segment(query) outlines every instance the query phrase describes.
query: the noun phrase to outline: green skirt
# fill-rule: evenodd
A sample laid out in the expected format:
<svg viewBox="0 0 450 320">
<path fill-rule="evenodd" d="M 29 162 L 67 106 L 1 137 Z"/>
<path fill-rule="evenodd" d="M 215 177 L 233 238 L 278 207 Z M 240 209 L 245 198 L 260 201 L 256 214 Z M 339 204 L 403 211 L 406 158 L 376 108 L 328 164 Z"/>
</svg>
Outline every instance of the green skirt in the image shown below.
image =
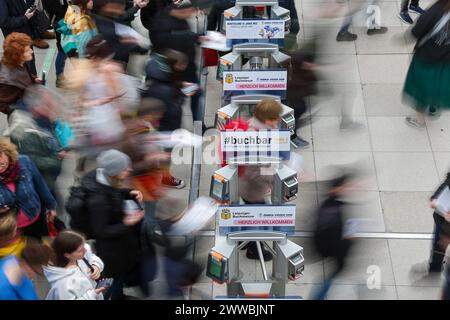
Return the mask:
<svg viewBox="0 0 450 320">
<path fill-rule="evenodd" d="M 404 99 L 410 105 L 417 111 L 421 112 L 425 112 L 428 110 L 436 111 L 439 109 L 450 109 L 450 64 L 441 63 L 437 64 L 425 62 L 420 58 L 414 55 L 410 66 L 407 75 L 403 91 Z"/>
</svg>

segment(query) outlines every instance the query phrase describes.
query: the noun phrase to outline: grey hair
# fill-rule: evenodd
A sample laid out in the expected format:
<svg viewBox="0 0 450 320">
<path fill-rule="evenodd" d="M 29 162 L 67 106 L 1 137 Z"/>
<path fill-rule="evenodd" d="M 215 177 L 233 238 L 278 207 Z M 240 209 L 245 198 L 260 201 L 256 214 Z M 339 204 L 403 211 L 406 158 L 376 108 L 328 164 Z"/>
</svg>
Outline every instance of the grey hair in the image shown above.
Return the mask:
<svg viewBox="0 0 450 320">
<path fill-rule="evenodd" d="M 33 109 L 37 106 L 41 105 L 43 102 L 45 96 L 48 95 L 59 104 L 63 101 L 62 100 L 61 96 L 54 91 L 51 90 L 41 85 L 34 85 L 26 89 L 23 99 L 23 101 L 29 110 Z"/>
</svg>

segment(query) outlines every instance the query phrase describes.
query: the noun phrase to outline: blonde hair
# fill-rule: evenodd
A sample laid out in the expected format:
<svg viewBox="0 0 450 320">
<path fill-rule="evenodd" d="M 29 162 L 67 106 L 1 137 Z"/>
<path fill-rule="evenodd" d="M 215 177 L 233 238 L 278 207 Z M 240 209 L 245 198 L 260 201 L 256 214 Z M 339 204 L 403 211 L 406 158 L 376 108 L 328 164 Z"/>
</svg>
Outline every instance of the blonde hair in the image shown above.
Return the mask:
<svg viewBox="0 0 450 320">
<path fill-rule="evenodd" d="M 280 118 L 282 112 L 282 108 L 281 103 L 277 101 L 272 99 L 266 99 L 259 102 L 256 107 L 254 115 L 258 120 L 264 123 L 266 121 L 271 121 L 276 120 Z"/>
<path fill-rule="evenodd" d="M 12 163 L 16 163 L 18 160 L 19 152 L 18 154 L 17 148 L 15 145 L 5 138 L 0 138 L 0 155 L 5 154 L 8 158 L 11 164 Z"/>
</svg>

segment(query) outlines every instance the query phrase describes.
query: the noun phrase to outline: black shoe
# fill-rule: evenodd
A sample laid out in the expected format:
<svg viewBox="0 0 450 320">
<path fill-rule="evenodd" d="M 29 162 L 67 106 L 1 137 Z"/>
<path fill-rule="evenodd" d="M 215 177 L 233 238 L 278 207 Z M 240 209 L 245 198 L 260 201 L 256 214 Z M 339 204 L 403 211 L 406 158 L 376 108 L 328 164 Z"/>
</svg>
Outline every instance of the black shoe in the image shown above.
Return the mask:
<svg viewBox="0 0 450 320">
<path fill-rule="evenodd" d="M 248 248 L 246 253 L 246 257 L 249 259 L 255 260 L 259 260 L 259 258 L 258 251 L 250 248 Z M 273 258 L 272 254 L 269 251 L 265 250 L 262 246 L 262 250 L 264 261 L 271 261 Z"/>
<path fill-rule="evenodd" d="M 418 14 L 422 14 L 426 11 L 419 6 L 410 5 L 409 7 L 409 11 L 410 11 L 414 12 Z"/>
<path fill-rule="evenodd" d="M 381 28 L 368 29 L 367 32 L 368 35 L 383 34 L 387 32 L 388 30 L 388 28 L 386 27 L 379 27 Z"/>
<path fill-rule="evenodd" d="M 400 12 L 399 14 L 399 18 L 404 22 L 408 24 L 413 24 L 414 22 L 413 20 L 407 11 L 403 12 Z"/>
<path fill-rule="evenodd" d="M 340 42 L 345 41 L 355 41 L 357 39 L 357 35 L 351 33 L 347 31 L 345 32 L 339 32 L 336 38 L 336 41 Z"/>
</svg>

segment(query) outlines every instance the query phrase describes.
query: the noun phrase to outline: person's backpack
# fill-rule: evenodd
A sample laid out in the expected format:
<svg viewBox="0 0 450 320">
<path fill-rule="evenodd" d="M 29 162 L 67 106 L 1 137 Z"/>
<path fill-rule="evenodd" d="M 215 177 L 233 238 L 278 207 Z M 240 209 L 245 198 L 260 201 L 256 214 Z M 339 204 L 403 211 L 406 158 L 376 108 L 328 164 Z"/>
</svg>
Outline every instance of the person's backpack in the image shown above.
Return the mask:
<svg viewBox="0 0 450 320">
<path fill-rule="evenodd" d="M 65 209 L 71 218 L 70 223 L 71 229 L 75 230 L 84 234 L 87 239 L 91 238 L 91 232 L 89 212 L 87 205 L 88 190 L 81 186 L 74 186 L 70 188 L 70 193 L 65 205 Z"/>
</svg>

